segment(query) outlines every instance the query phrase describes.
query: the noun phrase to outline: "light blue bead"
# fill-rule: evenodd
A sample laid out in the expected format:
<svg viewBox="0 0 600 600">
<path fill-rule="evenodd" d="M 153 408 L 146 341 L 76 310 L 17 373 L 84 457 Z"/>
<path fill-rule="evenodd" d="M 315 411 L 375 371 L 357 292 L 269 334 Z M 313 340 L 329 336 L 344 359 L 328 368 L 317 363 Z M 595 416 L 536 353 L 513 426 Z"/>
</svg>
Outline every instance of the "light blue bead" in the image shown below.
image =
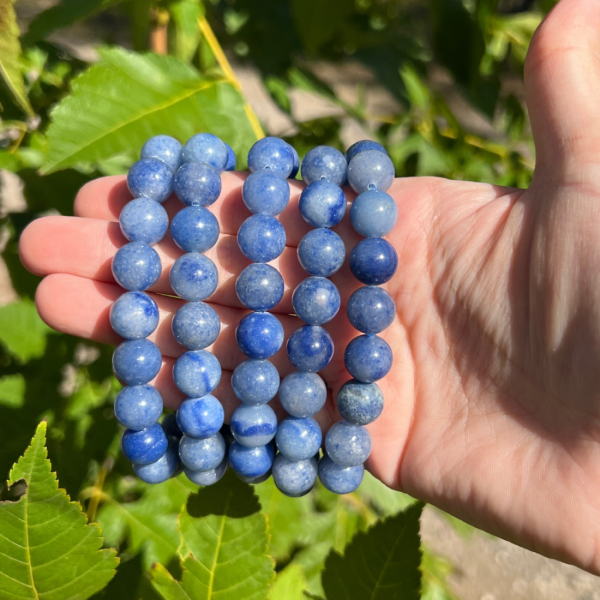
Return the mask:
<svg viewBox="0 0 600 600">
<path fill-rule="evenodd" d="M 351 271 L 356 278 L 361 282 L 367 285 L 380 285 L 390 280 L 396 272 L 398 264 L 398 257 L 394 248 L 387 240 L 380 238 L 367 238 L 358 243 L 351 252 L 349 263 Z"/>
<path fill-rule="evenodd" d="M 177 450 L 177 445 L 173 446 L 169 444 L 166 451 L 163 456 L 153 463 L 142 465 L 133 464 L 133 469 L 138 478 L 147 483 L 152 484 L 158 484 L 168 480 L 176 474 L 179 464 L 179 458 Z"/>
<path fill-rule="evenodd" d="M 231 431 L 236 441 L 244 446 L 251 447 L 263 446 L 269 443 L 275 436 L 277 429 L 277 418 L 274 411 L 268 404 L 252 405 L 241 404 L 234 412 L 231 418 L 230 425 Z"/>
<path fill-rule="evenodd" d="M 154 285 L 159 278 L 162 270 L 162 267 L 159 255 L 151 246 L 140 242 L 132 242 L 120 248 L 115 255 L 112 262 L 112 272 L 115 279 L 118 284 L 125 289 L 131 291 L 142 291 L 147 289 Z"/>
<path fill-rule="evenodd" d="M 236 340 L 241 351 L 250 358 L 257 359 L 266 359 L 275 354 L 280 348 L 283 343 L 284 335 L 283 327 L 277 318 L 270 313 L 262 312 L 255 312 L 247 315 L 241 320 L 236 330 Z"/>
<path fill-rule="evenodd" d="M 321 446 L 322 440 L 322 435 L 320 427 L 316 420 L 311 417 L 302 418 L 288 417 L 280 422 L 277 429 L 276 438 L 276 444 L 279 451 L 282 455 L 291 460 L 297 461 L 309 459 L 317 454 Z"/>
<path fill-rule="evenodd" d="M 291 172 L 289 176 L 288 177 L 292 179 L 296 179 L 296 177 L 299 171 L 300 167 L 300 161 L 299 156 L 296 150 L 293 146 L 289 145 L 292 151 L 293 157 L 293 167 Z"/>
<path fill-rule="evenodd" d="M 245 404 L 253 405 L 256 404 L 263 404 L 270 401 L 276 395 L 279 388 L 280 381 L 279 374 L 275 366 L 270 362 L 266 360 L 259 360 L 247 359 L 238 365 L 233 372 L 232 379 L 232 385 L 235 395 Z"/>
<path fill-rule="evenodd" d="M 174 190 L 178 198 L 185 204 L 189 206 L 195 205 L 204 206 L 212 205 L 217 199 L 221 192 L 221 178 L 218 171 L 210 165 L 204 162 L 193 162 L 182 165 L 175 175 L 174 184 Z"/>
<path fill-rule="evenodd" d="M 127 183 L 130 191 L 134 198 L 145 197 L 163 204 L 169 198 L 173 191 L 174 181 L 174 177 L 172 169 L 161 161 L 154 159 L 141 159 L 132 165 L 127 176 Z"/>
<path fill-rule="evenodd" d="M 124 236 L 131 242 L 142 242 L 150 245 L 154 245 L 163 239 L 168 229 L 169 218 L 166 211 L 161 204 L 153 200 L 146 198 L 138 198 L 127 203 L 121 212 L 119 221 L 121 230 Z"/>
<path fill-rule="evenodd" d="M 288 181 L 278 174 L 268 170 L 264 169 L 252 173 L 246 178 L 242 190 L 243 202 L 251 213 L 256 214 L 263 214 L 276 215 L 282 212 L 288 204 L 290 195 L 290 189 Z"/>
<path fill-rule="evenodd" d="M 204 486 L 209 486 L 218 482 L 224 475 L 228 467 L 228 460 L 226 455 L 221 462 L 216 468 L 205 471 L 194 471 L 184 467 L 184 471 L 189 480 L 197 485 Z"/>
<path fill-rule="evenodd" d="M 168 445 L 168 440 L 160 424 L 156 423 L 149 427 L 140 431 L 136 431 L 128 429 L 123 433 L 121 444 L 121 448 L 124 455 L 129 461 L 135 464 L 150 464 L 155 462 L 161 458 L 166 452 Z"/>
<path fill-rule="evenodd" d="M 333 462 L 328 456 L 324 455 L 319 462 L 318 472 L 321 483 L 330 491 L 337 494 L 347 494 L 356 490 L 360 485 L 364 476 L 364 466 L 360 465 L 353 467 L 342 467 Z"/>
<path fill-rule="evenodd" d="M 371 438 L 369 432 L 363 427 L 350 424 L 343 421 L 339 421 L 330 427 L 325 438 L 325 449 L 329 457 L 337 464 L 344 467 L 351 467 L 363 464 L 367 459 L 371 451 Z"/>
<path fill-rule="evenodd" d="M 316 482 L 318 471 L 318 466 L 316 458 L 312 457 L 306 460 L 293 461 L 287 458 L 282 454 L 278 454 L 275 458 L 272 469 L 273 479 L 278 489 L 284 494 L 290 497 L 300 497 L 310 492 Z"/>
<path fill-rule="evenodd" d="M 257 141 L 250 150 L 248 156 L 248 167 L 250 172 L 266 169 L 278 174 L 285 178 L 289 177 L 294 167 L 294 154 L 290 145 L 278 138 L 274 137 L 266 137 Z"/>
<path fill-rule="evenodd" d="M 217 242 L 219 237 L 219 225 L 215 216 L 207 209 L 201 206 L 188 206 L 177 213 L 174 217 L 171 223 L 171 234 L 173 239 L 177 246 L 186 252 L 196 252 L 201 253 L 206 251 L 213 247 Z"/>
<path fill-rule="evenodd" d="M 153 158 L 161 161 L 169 166 L 174 173 L 182 164 L 182 146 L 180 142 L 171 136 L 165 135 L 157 135 L 147 140 L 141 151 L 141 159 Z"/>
<path fill-rule="evenodd" d="M 361 426 L 366 425 L 376 420 L 380 415 L 384 406 L 384 397 L 378 385 L 374 383 L 362 383 L 354 379 L 345 383 L 338 392 L 337 401 L 337 407 L 340 414 L 348 423 Z"/>
<path fill-rule="evenodd" d="M 379 287 L 369 286 L 360 288 L 353 293 L 348 301 L 347 310 L 348 317 L 350 322 L 355 328 L 363 333 L 376 334 L 381 332 L 391 325 L 396 315 L 396 309 L 394 301 L 387 291 Z"/>
<path fill-rule="evenodd" d="M 295 313 L 300 319 L 310 325 L 320 325 L 328 322 L 333 319 L 339 310 L 340 306 L 340 296 L 336 286 L 332 282 L 325 278 L 321 277 L 309 277 L 300 283 L 293 292 L 292 298 L 292 302 Z"/>
<path fill-rule="evenodd" d="M 230 465 L 235 472 L 243 478 L 258 478 L 270 471 L 274 457 L 274 450 L 272 444 L 252 448 L 241 445 L 236 440 L 229 448 L 228 454 Z"/>
<path fill-rule="evenodd" d="M 220 364 L 217 358 L 212 354 L 204 350 L 184 352 L 176 361 L 173 368 L 173 375 L 176 386 L 187 396 L 193 398 L 200 398 L 207 395 L 214 390 L 220 381 L 222 372 Z"/>
<path fill-rule="evenodd" d="M 323 327 L 306 325 L 295 330 L 288 340 L 287 347 L 288 357 L 290 361 L 298 370 L 308 372 L 316 372 L 321 370 L 327 366 L 331 360 L 334 350 L 334 346 L 333 341 L 329 333 Z"/>
<path fill-rule="evenodd" d="M 350 342 L 347 347 L 345 352 L 344 359 L 347 370 L 353 377 L 359 381 L 367 383 L 372 383 L 386 376 L 392 367 L 393 361 L 393 355 L 390 346 L 380 337 L 373 335 L 361 335 Z"/>
<path fill-rule="evenodd" d="M 335 273 L 342 267 L 345 257 L 345 247 L 343 241 L 337 233 L 325 228 L 320 228 L 309 232 L 302 238 L 298 247 L 298 255 L 299 261 L 303 268 L 311 275 L 316 276 L 329 277 Z"/>
<path fill-rule="evenodd" d="M 114 351 L 112 361 L 113 369 L 116 376 L 123 383 L 130 386 L 143 385 L 154 379 L 157 375 L 160 369 L 162 362 L 162 357 L 159 349 L 154 343 L 146 339 L 139 340 L 130 340 L 122 342 Z"/>
<path fill-rule="evenodd" d="M 218 272 L 216 267 L 212 260 L 204 255 L 199 253 L 189 253 L 180 257 L 172 266 L 169 277 L 171 285 L 176 294 L 185 300 L 192 301 L 202 301 L 209 297 L 216 290 L 218 282 Z"/>
<path fill-rule="evenodd" d="M 270 215 L 259 214 L 251 216 L 243 223 L 238 232 L 238 244 L 243 254 L 249 259 L 254 262 L 266 263 L 273 260 L 282 254 L 286 244 L 286 237 L 285 230 L 281 223 L 274 217 Z"/>
<path fill-rule="evenodd" d="M 325 404 L 327 396 L 327 388 L 321 377 L 317 373 L 299 372 L 293 372 L 285 377 L 281 383 L 279 391 L 279 396 L 282 407 L 291 415 L 297 417 L 309 417 L 319 412 Z"/>
<path fill-rule="evenodd" d="M 242 304 L 253 311 L 267 311 L 273 308 L 281 301 L 284 291 L 284 284 L 283 279 L 278 271 L 273 267 L 264 263 L 253 263 L 245 268 L 239 276 L 236 282 L 236 292 L 239 299 Z"/>
<path fill-rule="evenodd" d="M 350 219 L 353 227 L 359 234 L 368 237 L 381 237 L 387 235 L 394 227 L 397 221 L 398 215 L 398 208 L 393 198 L 388 193 L 377 191 L 366 191 L 357 196 L 353 202 L 350 209 Z"/>
<path fill-rule="evenodd" d="M 220 401 L 209 393 L 205 396 L 200 398 L 190 398 L 183 401 L 177 412 L 177 421 L 179 428 L 183 434 L 193 438 L 203 439 L 211 437 L 220 431 L 224 421 L 224 411 Z"/>
<path fill-rule="evenodd" d="M 142 339 L 149 336 L 158 326 L 159 318 L 159 312 L 155 301 L 149 296 L 142 292 L 127 292 L 118 298 L 111 307 L 110 312 L 110 322 L 112 327 L 118 335 L 126 339 Z"/>
<path fill-rule="evenodd" d="M 179 439 L 183 435 L 177 424 L 176 418 L 176 414 L 177 413 L 173 412 L 167 415 L 166 415 L 161 424 L 168 438 L 175 438 Z"/>
<path fill-rule="evenodd" d="M 225 143 L 226 147 L 227 145 L 228 154 L 227 165 L 226 163 L 225 171 L 235 171 L 236 169 L 236 162 L 237 162 L 235 153 L 233 149 L 229 145 Z"/>
<path fill-rule="evenodd" d="M 358 153 L 370 150 L 374 150 L 379 151 L 385 154 L 388 154 L 386 149 L 380 144 L 374 141 L 368 140 L 363 140 L 355 143 L 348 148 L 346 152 L 346 157 L 348 164 Z"/>
<path fill-rule="evenodd" d="M 207 133 L 200 133 L 191 137 L 184 145 L 182 151 L 182 159 L 184 163 L 203 162 L 208 164 L 220 172 L 226 169 L 229 158 L 229 153 L 226 144 L 213 134 Z"/>
<path fill-rule="evenodd" d="M 308 152 L 302 162 L 302 179 L 308 185 L 321 180 L 325 180 L 338 186 L 345 184 L 348 166 L 345 156 L 335 148 L 323 145 L 315 147 Z"/>
<path fill-rule="evenodd" d="M 360 194 L 368 190 L 377 190 L 384 192 L 390 188 L 394 180 L 395 172 L 394 166 L 388 155 L 376 150 L 368 150 L 356 154 L 349 163 L 347 175 L 349 184 L 356 193 Z"/>
<path fill-rule="evenodd" d="M 134 430 L 141 430 L 151 426 L 159 420 L 163 410 L 163 404 L 162 399 L 158 391 L 153 387 L 149 385 L 140 385 L 136 386 L 126 386 L 119 392 L 115 400 L 114 409 L 115 415 L 118 421 L 126 428 Z"/>
<path fill-rule="evenodd" d="M 223 438 L 219 432 L 213 436 L 205 439 L 198 439 L 189 437 L 185 435 L 181 438 L 179 445 L 179 453 L 180 459 L 185 468 L 194 471 L 208 471 L 217 468 L 226 456 L 226 445 Z"/>
<path fill-rule="evenodd" d="M 220 332 L 220 320 L 218 315 L 214 309 L 209 305 L 202 302 L 190 302 L 181 306 L 177 311 L 172 322 L 172 328 L 173 334 L 176 340 L 185 347 L 190 350 L 201 350 L 213 344 L 216 340 Z"/>
<path fill-rule="evenodd" d="M 316 228 L 330 228 L 340 223 L 345 214 L 347 205 L 346 197 L 341 187 L 327 181 L 322 180 L 318 180 L 306 187 L 301 194 L 299 202 L 299 209 L 302 216 L 306 222 Z"/>
</svg>

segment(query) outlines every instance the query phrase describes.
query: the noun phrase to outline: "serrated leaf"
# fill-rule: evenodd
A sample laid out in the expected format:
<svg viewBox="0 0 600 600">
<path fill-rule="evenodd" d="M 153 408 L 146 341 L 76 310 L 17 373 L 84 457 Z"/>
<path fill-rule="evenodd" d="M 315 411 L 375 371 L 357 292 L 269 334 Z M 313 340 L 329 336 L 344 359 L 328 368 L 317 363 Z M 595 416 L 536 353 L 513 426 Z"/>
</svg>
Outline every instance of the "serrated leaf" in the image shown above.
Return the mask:
<svg viewBox="0 0 600 600">
<path fill-rule="evenodd" d="M 391 489 L 378 480 L 366 471 L 363 481 L 357 491 L 358 495 L 374 507 L 379 514 L 386 516 L 393 515 L 405 509 L 409 506 L 417 501 L 406 494 Z"/>
<path fill-rule="evenodd" d="M 8 485 L 24 480 L 27 484 L 26 493 L 16 502 L 0 502 L 0 587 L 3 599 L 68 600 L 84 600 L 102 588 L 112 579 L 119 561 L 112 549 L 102 550 L 101 530 L 98 524 L 86 524 L 86 518 L 78 502 L 72 502 L 63 490 L 58 488 L 58 482 L 48 459 L 45 445 L 46 437 L 46 422 L 41 422 L 30 445 L 11 471 Z"/>
<path fill-rule="evenodd" d="M 300 566 L 295 564 L 291 564 L 278 573 L 274 583 L 268 596 L 268 600 L 305 600 L 306 596 L 303 591 L 306 587 L 306 579 Z"/>
<path fill-rule="evenodd" d="M 17 373 L 13 375 L 8 375 L 4 377 L 0 378 L 0 405 L 11 408 L 18 408 L 22 407 L 24 403 L 25 387 L 25 380 L 22 374 Z"/>
</svg>

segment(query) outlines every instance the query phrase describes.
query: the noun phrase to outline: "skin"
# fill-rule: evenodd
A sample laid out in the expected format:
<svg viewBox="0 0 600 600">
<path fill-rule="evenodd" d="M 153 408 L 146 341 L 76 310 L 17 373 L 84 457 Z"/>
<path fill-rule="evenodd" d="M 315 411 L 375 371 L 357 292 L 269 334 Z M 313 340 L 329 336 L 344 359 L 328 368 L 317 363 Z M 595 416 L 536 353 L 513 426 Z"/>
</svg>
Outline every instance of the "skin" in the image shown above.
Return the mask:
<svg viewBox="0 0 600 600">
<path fill-rule="evenodd" d="M 398 224 L 388 238 L 399 254 L 399 271 L 386 287 L 397 303 L 397 319 L 382 335 L 392 346 L 396 362 L 392 371 L 380 384 L 387 402 L 383 413 L 369 428 L 374 444 L 367 468 L 386 484 L 436 505 L 470 523 L 526 547 L 600 574 L 600 232 L 600 36 L 600 11 L 597 0 L 562 0 L 536 32 L 526 63 L 527 101 L 536 143 L 537 164 L 532 185 L 527 191 L 432 178 L 397 179 L 390 190 L 399 208 Z M 26 229 L 21 240 L 21 257 L 28 270 L 43 276 L 36 298 L 41 317 L 56 330 L 106 343 L 118 342 L 107 321 L 110 305 L 122 292 L 110 275 L 110 259 L 124 242 L 117 221 L 120 210 L 130 198 L 123 177 L 108 177 L 86 184 L 75 200 L 75 218 L 53 216 L 37 220 Z M 237 247 L 235 233 L 248 214 L 241 201 L 242 173 L 223 173 L 223 194 L 211 208 L 219 219 L 222 233 L 217 246 L 207 253 L 219 267 L 220 287 L 211 299 L 223 322 L 223 332 L 213 348 L 224 369 L 223 381 L 215 393 L 230 415 L 236 403 L 230 384 L 231 372 L 242 357 L 234 342 L 234 328 L 245 313 L 235 295 L 234 279 L 247 263 Z M 170 333 L 170 320 L 181 301 L 159 295 L 170 292 L 167 271 L 180 252 L 169 237 L 156 246 L 164 265 L 163 275 L 152 291 L 161 311 L 161 324 L 153 336 L 164 356 L 164 366 L 155 383 L 169 407 L 174 408 L 182 401 L 170 377 L 174 358 L 183 351 Z M 317 418 L 325 431 L 338 417 L 332 399 L 348 377 L 343 364 L 343 349 L 357 333 L 349 324 L 344 310 L 348 297 L 358 284 L 350 274 L 347 264 L 332 279 L 342 294 L 342 311 L 328 327 L 337 345 L 334 359 L 322 374 L 331 390 L 331 399 Z M 309 228 L 297 215 L 297 202 L 303 184 L 293 183 L 290 204 L 281 217 L 288 236 L 288 247 L 276 263 L 286 283 L 285 297 L 275 310 L 284 325 L 286 337 L 300 324 L 291 313 L 291 292 L 305 276 L 296 258 L 296 246 Z M 347 215 L 336 229 L 350 250 L 360 239 L 351 229 Z M 291 369 L 283 350 L 272 359 L 283 377 Z M 165 205 L 171 218 L 182 205 L 172 197 Z"/>
</svg>

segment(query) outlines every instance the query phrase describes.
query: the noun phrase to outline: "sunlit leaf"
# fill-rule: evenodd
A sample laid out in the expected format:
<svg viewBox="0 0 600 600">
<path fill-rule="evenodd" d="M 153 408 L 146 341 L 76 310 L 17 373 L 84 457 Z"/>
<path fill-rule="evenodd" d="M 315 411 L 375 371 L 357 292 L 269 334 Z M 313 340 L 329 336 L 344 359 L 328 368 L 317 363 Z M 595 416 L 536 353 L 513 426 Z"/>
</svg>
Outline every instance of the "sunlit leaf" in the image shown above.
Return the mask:
<svg viewBox="0 0 600 600">
<path fill-rule="evenodd" d="M 24 405 L 25 384 L 25 380 L 22 374 L 14 374 L 0 378 L 0 404 L 6 407 L 13 408 L 18 408 Z"/>
<path fill-rule="evenodd" d="M 274 583 L 268 596 L 268 600 L 304 600 L 306 597 L 304 593 L 306 582 L 303 572 L 300 566 L 292 564 L 278 573 Z"/>
<path fill-rule="evenodd" d="M 200 33 L 198 25 L 198 19 L 204 15 L 204 9 L 201 0 L 170 0 L 167 5 L 169 11 L 171 15 L 172 21 L 174 28 L 174 33 L 168 41 L 172 44 L 175 56 L 185 61 L 190 61 L 195 51 L 197 50 L 200 37 Z"/>
</svg>

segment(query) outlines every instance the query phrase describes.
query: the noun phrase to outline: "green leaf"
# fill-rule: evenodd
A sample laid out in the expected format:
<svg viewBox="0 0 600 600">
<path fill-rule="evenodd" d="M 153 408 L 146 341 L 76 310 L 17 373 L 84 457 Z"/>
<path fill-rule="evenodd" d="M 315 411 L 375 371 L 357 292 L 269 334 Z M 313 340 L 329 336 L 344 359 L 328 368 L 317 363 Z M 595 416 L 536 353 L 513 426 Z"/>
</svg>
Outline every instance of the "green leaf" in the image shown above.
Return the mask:
<svg viewBox="0 0 600 600">
<path fill-rule="evenodd" d="M 112 579 L 119 561 L 113 549 L 101 550 L 102 540 L 100 527 L 96 524 L 86 524 L 86 518 L 78 502 L 72 502 L 63 490 L 58 488 L 58 482 L 49 462 L 45 445 L 46 437 L 46 422 L 42 422 L 38 427 L 31 444 L 13 468 L 9 477 L 9 486 L 23 479 L 27 485 L 27 492 L 16 502 L 0 502 L 0 587 L 3 599 L 68 600 L 84 600 L 102 588 Z"/>
<path fill-rule="evenodd" d="M 268 596 L 268 600 L 305 600 L 304 590 L 306 587 L 306 579 L 300 566 L 295 564 L 291 564 L 278 574 Z"/>
<path fill-rule="evenodd" d="M 387 516 L 396 514 L 417 501 L 406 494 L 390 489 L 366 471 L 363 481 L 357 491 L 358 495 L 374 507 L 379 514 Z"/>
<path fill-rule="evenodd" d="M 344 557 L 334 551 L 328 556 L 322 578 L 323 586 L 328 600 L 385 600 L 391 598 L 406 600 L 416 600 L 420 599 L 421 574 L 419 567 L 421 559 L 419 527 L 419 520 L 423 506 L 419 503 L 409 507 L 406 511 L 381 521 L 365 532 L 358 532 L 345 550 Z"/>
<path fill-rule="evenodd" d="M 24 405 L 25 385 L 25 380 L 22 374 L 16 374 L 12 375 L 8 375 L 0 379 L 0 405 L 11 408 L 19 408 Z"/>
<path fill-rule="evenodd" d="M 167 6 L 174 26 L 174 35 L 170 35 L 169 42 L 172 45 L 175 56 L 187 62 L 191 60 L 198 46 L 200 38 L 200 32 L 198 24 L 198 20 L 204 15 L 204 8 L 200 0 L 170 0 Z"/>
</svg>

